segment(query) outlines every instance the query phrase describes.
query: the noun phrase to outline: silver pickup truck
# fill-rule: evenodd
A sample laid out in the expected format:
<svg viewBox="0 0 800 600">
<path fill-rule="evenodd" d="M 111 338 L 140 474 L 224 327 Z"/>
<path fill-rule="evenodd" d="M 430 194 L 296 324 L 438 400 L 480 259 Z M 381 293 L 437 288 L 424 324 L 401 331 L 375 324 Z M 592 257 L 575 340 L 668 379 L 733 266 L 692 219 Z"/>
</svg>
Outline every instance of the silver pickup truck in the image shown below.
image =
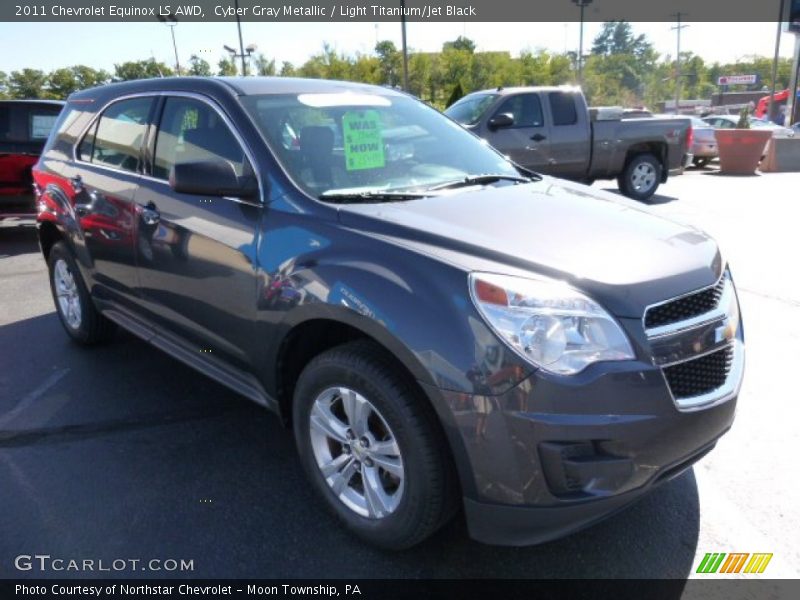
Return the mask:
<svg viewBox="0 0 800 600">
<path fill-rule="evenodd" d="M 444 113 L 484 139 L 518 164 L 530 170 L 563 178 L 586 182 L 617 178 L 619 187 L 623 194 L 637 200 L 647 200 L 667 178 L 670 170 L 679 169 L 692 159 L 688 152 L 692 142 L 691 122 L 686 117 L 625 119 L 621 110 L 589 109 L 581 89 L 574 87 L 519 87 L 494 89 L 471 93 L 449 107 Z"/>
</svg>

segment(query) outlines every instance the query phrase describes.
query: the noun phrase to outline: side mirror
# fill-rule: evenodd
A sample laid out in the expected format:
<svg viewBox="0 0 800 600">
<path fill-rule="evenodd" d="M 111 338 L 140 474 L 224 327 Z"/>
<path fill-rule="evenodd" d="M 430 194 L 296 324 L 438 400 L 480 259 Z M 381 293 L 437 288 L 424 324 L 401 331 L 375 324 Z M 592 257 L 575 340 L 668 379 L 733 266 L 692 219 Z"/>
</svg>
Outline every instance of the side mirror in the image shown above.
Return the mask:
<svg viewBox="0 0 800 600">
<path fill-rule="evenodd" d="M 512 126 L 514 123 L 514 118 L 512 114 L 508 113 L 500 113 L 491 118 L 488 122 L 489 128 L 493 130 Z"/>
<path fill-rule="evenodd" d="M 169 176 L 169 185 L 175 192 L 196 195 L 221 196 L 227 196 L 243 198 L 252 198 L 257 195 L 258 189 L 255 178 L 250 176 L 238 177 L 230 162 L 223 160 L 205 160 L 207 161 L 188 162 L 176 164 L 171 168 Z"/>
</svg>

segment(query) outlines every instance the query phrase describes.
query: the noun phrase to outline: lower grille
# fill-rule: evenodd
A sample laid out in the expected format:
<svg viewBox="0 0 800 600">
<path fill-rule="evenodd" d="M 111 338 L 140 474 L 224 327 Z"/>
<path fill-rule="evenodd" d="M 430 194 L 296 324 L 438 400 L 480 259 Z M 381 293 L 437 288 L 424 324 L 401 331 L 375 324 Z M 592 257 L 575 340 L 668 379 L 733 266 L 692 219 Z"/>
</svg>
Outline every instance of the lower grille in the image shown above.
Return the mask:
<svg viewBox="0 0 800 600">
<path fill-rule="evenodd" d="M 673 396 L 677 399 L 688 398 L 708 393 L 724 385 L 732 367 L 734 350 L 732 345 L 722 349 L 698 358 L 667 367 L 663 370 Z"/>
</svg>

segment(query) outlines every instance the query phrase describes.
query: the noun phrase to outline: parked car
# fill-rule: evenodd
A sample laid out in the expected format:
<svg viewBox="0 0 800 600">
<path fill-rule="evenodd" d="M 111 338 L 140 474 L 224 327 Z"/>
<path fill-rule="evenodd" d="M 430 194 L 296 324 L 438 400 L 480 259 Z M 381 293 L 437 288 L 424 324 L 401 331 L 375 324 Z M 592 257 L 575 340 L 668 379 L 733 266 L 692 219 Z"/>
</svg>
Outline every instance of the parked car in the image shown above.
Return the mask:
<svg viewBox="0 0 800 600">
<path fill-rule="evenodd" d="M 33 173 L 41 205 L 37 227 L 57 313 L 67 335 L 82 345 L 107 340 L 116 325 L 276 413 L 293 430 L 302 465 L 323 503 L 354 533 L 383 548 L 408 548 L 432 534 L 462 507 L 472 537 L 488 543 L 522 545 L 554 539 L 608 516 L 681 473 L 710 450 L 732 424 L 743 371 L 744 342 L 734 281 L 716 243 L 702 232 L 644 212 L 634 203 L 565 180 L 530 174 L 432 108 L 398 91 L 363 84 L 286 78 L 173 78 L 112 84 L 73 94 Z M 287 121 L 299 142 L 286 142 Z M 337 149 L 332 124 L 344 143 Z"/>
<path fill-rule="evenodd" d="M 31 173 L 32 166 L 36 163 L 49 134 L 63 106 L 63 102 L 39 100 L 0 100 L 0 221 L 7 219 L 34 218 L 36 213 L 35 201 L 32 186 L 33 181 Z"/>
<path fill-rule="evenodd" d="M 502 88 L 477 92 L 465 96 L 446 110 L 445 114 L 486 140 L 501 152 L 520 165 L 532 171 L 585 182 L 601 179 L 617 179 L 620 190 L 627 196 L 639 200 L 645 200 L 655 193 L 660 183 L 665 182 L 670 170 L 679 169 L 692 162 L 687 150 L 691 147 L 691 126 L 686 118 L 658 119 L 624 119 L 624 109 L 596 109 L 597 119 L 592 119 L 581 89 L 572 87 L 526 87 L 522 88 Z"/>
<path fill-rule="evenodd" d="M 719 152 L 713 126 L 700 118 L 695 117 L 691 117 L 693 133 L 693 142 L 691 150 L 693 157 L 693 163 L 696 167 L 703 168 L 710 162 L 718 157 Z"/>
<path fill-rule="evenodd" d="M 751 117 L 749 118 L 751 127 L 769 129 L 773 131 L 773 137 L 794 137 L 794 132 L 791 128 L 778 125 L 768 120 Z M 739 115 L 714 115 L 701 119 L 706 123 L 715 128 L 722 128 L 729 129 L 737 127 L 739 120 Z"/>
</svg>

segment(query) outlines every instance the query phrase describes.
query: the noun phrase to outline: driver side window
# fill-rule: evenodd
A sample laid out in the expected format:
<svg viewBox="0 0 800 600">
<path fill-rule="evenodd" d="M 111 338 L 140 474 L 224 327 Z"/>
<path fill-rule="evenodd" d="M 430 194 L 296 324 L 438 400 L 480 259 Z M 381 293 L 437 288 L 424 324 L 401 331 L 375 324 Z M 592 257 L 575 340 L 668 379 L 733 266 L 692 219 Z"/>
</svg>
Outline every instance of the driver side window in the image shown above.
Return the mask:
<svg viewBox="0 0 800 600">
<path fill-rule="evenodd" d="M 251 170 L 242 147 L 220 115 L 206 103 L 192 98 L 176 97 L 168 97 L 165 102 L 156 141 L 153 170 L 153 177 L 167 180 L 172 166 L 179 163 L 213 160 L 223 160 L 230 163 L 238 176 L 249 174 Z"/>
<path fill-rule="evenodd" d="M 495 114 L 507 113 L 512 115 L 514 119 L 514 123 L 513 127 L 539 127 L 543 126 L 543 116 L 541 103 L 538 94 L 519 94 L 510 97 L 503 102 Z"/>
</svg>

